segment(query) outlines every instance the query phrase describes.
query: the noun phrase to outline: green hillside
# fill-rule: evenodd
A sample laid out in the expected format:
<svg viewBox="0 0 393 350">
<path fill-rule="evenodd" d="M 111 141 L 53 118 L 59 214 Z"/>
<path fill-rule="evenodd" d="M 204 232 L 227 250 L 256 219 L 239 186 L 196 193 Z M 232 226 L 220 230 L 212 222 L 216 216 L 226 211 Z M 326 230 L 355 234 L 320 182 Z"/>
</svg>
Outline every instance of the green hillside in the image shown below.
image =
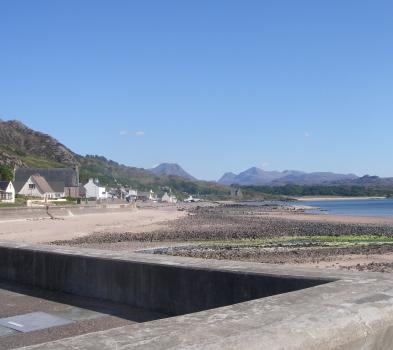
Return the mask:
<svg viewBox="0 0 393 350">
<path fill-rule="evenodd" d="M 7 178 L 14 167 L 31 167 L 44 168 L 78 166 L 80 174 L 80 181 L 85 184 L 89 178 L 98 178 L 103 185 L 114 187 L 119 186 L 130 186 L 142 190 L 152 190 L 159 191 L 164 188 L 169 188 L 181 198 L 189 194 L 198 194 L 203 197 L 219 199 L 228 197 L 229 187 L 212 182 L 188 180 L 177 176 L 155 175 L 147 170 L 123 165 L 101 156 L 91 155 L 83 156 L 76 154 L 51 136 L 31 129 L 18 121 L 0 121 L 0 168 L 0 176 Z"/>
<path fill-rule="evenodd" d="M 79 158 L 80 170 L 80 178 L 82 182 L 86 182 L 90 177 L 98 178 L 101 183 L 111 186 L 115 186 L 120 185 L 133 187 L 142 190 L 148 190 L 152 189 L 158 191 L 164 187 L 169 187 L 173 191 L 180 196 L 187 194 L 198 194 L 202 196 L 214 198 L 224 198 L 228 196 L 229 192 L 229 188 L 212 182 L 189 180 L 174 176 L 156 175 L 143 169 L 122 165 L 116 162 L 109 160 L 101 156 L 89 156 Z"/>
</svg>

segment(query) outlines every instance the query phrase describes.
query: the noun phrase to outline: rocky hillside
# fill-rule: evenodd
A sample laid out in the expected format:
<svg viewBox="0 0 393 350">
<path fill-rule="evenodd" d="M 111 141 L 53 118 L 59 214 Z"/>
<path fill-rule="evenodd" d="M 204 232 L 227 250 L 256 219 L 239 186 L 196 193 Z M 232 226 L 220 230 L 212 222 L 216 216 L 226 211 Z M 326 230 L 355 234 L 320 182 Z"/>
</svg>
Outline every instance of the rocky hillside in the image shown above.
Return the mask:
<svg viewBox="0 0 393 350">
<path fill-rule="evenodd" d="M 10 121 L 4 121 L 0 120 L 0 164 L 14 165 L 24 167 L 28 166 L 51 167 L 57 167 L 72 166 L 78 164 L 78 156 L 55 139 L 48 135 L 31 129 L 26 126 L 22 123 L 14 120 Z"/>
<path fill-rule="evenodd" d="M 93 155 L 82 156 L 75 153 L 55 139 L 49 135 L 33 130 L 18 121 L 0 121 L 0 165 L 5 165 L 11 167 L 60 167 L 79 166 L 81 183 L 87 182 L 89 177 L 98 178 L 102 184 L 112 186 L 123 185 L 136 187 L 140 189 L 148 189 L 159 190 L 164 187 L 170 187 L 176 194 L 188 193 L 219 197 L 228 195 L 229 189 L 225 186 L 209 182 L 186 179 L 182 177 L 162 174 L 154 174 L 148 170 L 124 165 L 118 163 L 101 156 Z"/>
</svg>

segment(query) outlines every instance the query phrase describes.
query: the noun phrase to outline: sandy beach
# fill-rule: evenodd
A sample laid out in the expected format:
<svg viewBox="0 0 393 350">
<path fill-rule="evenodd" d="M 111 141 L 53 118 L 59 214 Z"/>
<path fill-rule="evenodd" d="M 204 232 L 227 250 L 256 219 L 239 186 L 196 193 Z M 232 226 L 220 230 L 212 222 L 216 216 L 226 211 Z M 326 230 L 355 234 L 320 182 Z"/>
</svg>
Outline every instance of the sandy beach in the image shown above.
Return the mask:
<svg viewBox="0 0 393 350">
<path fill-rule="evenodd" d="M 109 211 L 105 213 L 88 214 L 75 216 L 63 217 L 53 220 L 49 218 L 29 219 L 17 219 L 0 221 L 0 240 L 5 241 L 25 242 L 34 243 L 47 243 L 58 240 L 70 240 L 103 232 L 107 233 L 116 232 L 148 232 L 156 230 L 162 225 L 169 221 L 181 218 L 187 214 L 172 206 L 165 207 L 136 209 L 131 209 L 124 211 Z"/>
</svg>

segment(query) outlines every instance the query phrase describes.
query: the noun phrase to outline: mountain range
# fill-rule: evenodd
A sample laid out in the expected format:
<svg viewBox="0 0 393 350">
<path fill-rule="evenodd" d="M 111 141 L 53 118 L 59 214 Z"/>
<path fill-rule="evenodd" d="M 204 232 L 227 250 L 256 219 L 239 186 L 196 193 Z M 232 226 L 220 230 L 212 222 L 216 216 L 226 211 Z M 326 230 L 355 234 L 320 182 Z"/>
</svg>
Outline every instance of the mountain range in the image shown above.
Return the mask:
<svg viewBox="0 0 393 350">
<path fill-rule="evenodd" d="M 282 172 L 276 171 L 268 171 L 260 169 L 256 167 L 253 167 L 238 174 L 230 173 L 225 173 L 218 181 L 218 183 L 228 185 L 237 184 L 235 185 L 256 186 L 280 186 L 292 184 L 299 185 L 316 185 L 329 184 L 334 182 L 351 181 L 358 179 L 357 175 L 351 174 L 338 174 L 330 172 L 318 172 L 308 173 L 300 171 L 288 170 Z"/>
<path fill-rule="evenodd" d="M 225 196 L 230 192 L 228 186 L 232 185 L 249 186 L 267 186 L 276 187 L 288 185 L 294 185 L 311 186 L 315 185 L 338 186 L 383 187 L 393 187 L 393 178 L 381 178 L 377 176 L 367 176 L 359 177 L 353 174 L 338 174 L 330 172 L 318 172 L 308 173 L 300 171 L 287 170 L 282 172 L 278 171 L 268 171 L 253 167 L 238 174 L 226 173 L 216 182 L 201 181 L 196 179 L 177 164 L 171 163 L 163 163 L 151 169 L 146 169 L 123 165 L 99 155 L 88 155 L 84 156 L 77 154 L 54 138 L 49 135 L 31 129 L 19 121 L 14 120 L 8 121 L 0 121 L 0 165 L 7 165 L 11 168 L 15 167 L 34 167 L 38 168 L 59 167 L 79 167 L 81 182 L 85 183 L 91 177 L 98 178 L 103 184 L 111 186 L 125 185 L 145 189 L 159 190 L 164 187 L 169 187 L 176 193 L 198 193 L 202 195 Z"/>
<path fill-rule="evenodd" d="M 367 175 L 360 177 L 354 174 L 343 174 L 331 172 L 313 172 L 309 173 L 301 171 L 291 170 L 281 171 L 267 171 L 256 167 L 252 167 L 238 174 L 230 172 L 224 174 L 216 183 L 226 186 L 236 185 L 243 186 L 262 186 L 277 187 L 290 185 L 305 186 L 348 186 L 371 187 L 393 187 L 393 178 L 383 178 L 376 176 L 371 176 Z M 195 180 L 195 178 L 184 170 L 180 165 L 173 163 L 163 163 L 149 170 L 149 171 L 157 175 L 175 176 L 189 180 Z"/>
<path fill-rule="evenodd" d="M 371 176 L 367 175 L 360 177 L 354 174 L 342 174 L 330 172 L 314 172 L 310 173 L 292 170 L 287 170 L 282 172 L 276 171 L 267 171 L 256 167 L 252 167 L 238 174 L 230 172 L 224 174 L 218 181 L 218 183 L 229 186 L 229 185 L 252 186 L 265 186 L 276 187 L 289 185 L 310 186 L 350 186 L 373 187 L 389 187 L 393 186 L 393 178 L 383 178 L 376 176 Z"/>
</svg>

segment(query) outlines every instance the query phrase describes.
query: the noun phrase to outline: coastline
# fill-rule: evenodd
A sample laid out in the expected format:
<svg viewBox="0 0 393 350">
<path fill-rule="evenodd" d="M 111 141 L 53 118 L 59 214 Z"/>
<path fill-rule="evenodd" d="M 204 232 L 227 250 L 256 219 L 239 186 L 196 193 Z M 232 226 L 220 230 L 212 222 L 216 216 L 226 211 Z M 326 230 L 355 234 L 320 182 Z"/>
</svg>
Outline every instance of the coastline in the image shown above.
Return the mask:
<svg viewBox="0 0 393 350">
<path fill-rule="evenodd" d="M 12 220 L 0 218 L 2 229 L 0 233 L 0 240 L 5 240 L 17 242 L 42 243 L 47 243 L 55 241 L 65 241 L 103 234 L 117 235 L 137 233 L 143 236 L 155 231 L 167 230 L 168 226 L 176 225 L 177 220 L 186 219 L 187 216 L 194 216 L 198 209 L 221 207 L 217 202 L 202 202 L 204 203 L 172 206 L 151 205 L 127 211 L 114 211 L 91 213 L 86 213 L 82 215 L 57 218 L 53 220 L 46 218 L 29 218 L 17 217 Z M 373 216 L 359 216 L 313 213 L 308 213 L 307 210 L 317 208 L 300 204 L 287 206 L 257 207 L 247 209 L 254 213 L 255 218 L 266 220 L 277 220 L 295 223 L 307 222 L 313 224 L 376 225 L 385 225 L 393 227 L 393 217 Z M 207 216 L 200 224 L 208 230 L 214 231 L 214 227 Z M 233 205 L 236 207 L 236 203 L 225 202 L 220 204 L 223 206 L 224 216 L 230 218 L 226 213 L 225 207 Z M 237 211 L 235 216 L 239 220 L 247 222 L 248 214 L 239 215 Z M 231 229 L 231 224 L 223 223 L 227 228 Z M 184 230 L 190 223 L 192 227 L 192 222 L 185 223 Z"/>
<path fill-rule="evenodd" d="M 375 197 L 377 196 L 371 197 L 346 197 L 338 196 L 340 197 L 328 196 L 324 197 L 324 196 L 317 197 L 309 196 L 306 196 L 302 197 L 292 197 L 296 200 L 300 202 L 308 202 L 329 201 L 344 201 L 365 200 L 383 200 L 388 198 L 386 197 Z"/>
<path fill-rule="evenodd" d="M 205 203 L 165 206 L 151 205 L 128 211 L 117 212 L 111 211 L 54 219 L 28 219 L 16 222 L 2 222 L 2 230 L 0 240 L 31 243 L 49 243 L 67 247 L 71 249 L 81 247 L 108 251 L 151 252 L 157 249 L 164 255 L 170 247 L 169 253 L 193 257 L 247 261 L 327 268 L 351 269 L 373 271 L 393 272 L 393 222 L 393 217 L 365 217 L 317 214 L 304 212 L 307 207 L 278 205 L 244 206 L 226 203 L 220 205 L 215 202 L 203 202 Z M 365 239 L 377 239 L 381 236 L 381 242 L 370 246 L 360 244 L 350 245 L 344 247 L 319 245 L 318 241 L 319 237 L 346 237 Z M 266 240 L 278 240 L 278 246 L 264 248 L 257 244 Z M 280 238 L 295 237 L 295 243 L 290 246 L 281 245 Z M 309 237 L 304 245 L 297 243 L 301 237 Z M 386 243 L 385 238 L 392 242 Z"/>
</svg>

